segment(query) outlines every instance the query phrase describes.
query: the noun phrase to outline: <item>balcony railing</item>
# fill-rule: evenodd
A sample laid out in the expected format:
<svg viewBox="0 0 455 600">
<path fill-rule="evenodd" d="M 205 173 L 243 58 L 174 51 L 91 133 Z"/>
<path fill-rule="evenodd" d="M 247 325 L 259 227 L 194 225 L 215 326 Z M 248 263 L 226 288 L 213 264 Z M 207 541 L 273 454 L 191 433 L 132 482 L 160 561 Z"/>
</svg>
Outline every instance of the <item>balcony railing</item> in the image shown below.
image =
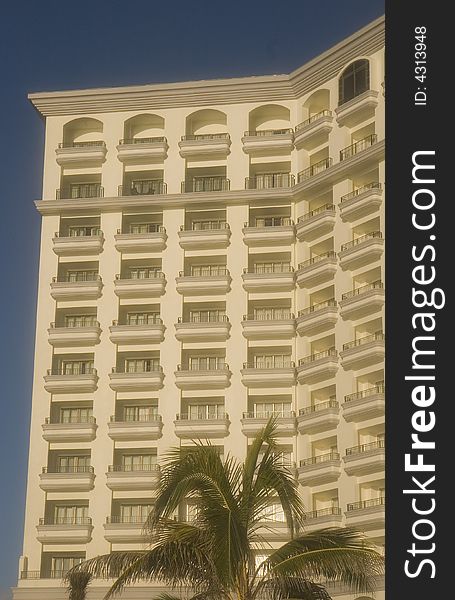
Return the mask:
<svg viewBox="0 0 455 600">
<path fill-rule="evenodd" d="M 94 473 L 94 467 L 85 465 L 77 465 L 65 466 L 60 465 L 53 467 L 42 467 L 42 474 L 75 474 Z"/>
<path fill-rule="evenodd" d="M 326 350 L 316 353 L 310 355 L 303 358 L 299 359 L 298 366 L 306 365 L 324 358 L 331 357 L 335 358 L 338 356 L 336 348 L 331 348 Z"/>
<path fill-rule="evenodd" d="M 228 316 L 224 314 L 219 315 L 207 315 L 202 318 L 200 317 L 196 317 L 192 316 L 191 318 L 186 319 L 183 317 L 178 317 L 178 323 L 195 323 L 199 324 L 212 323 L 224 323 L 229 322 Z"/>
<path fill-rule="evenodd" d="M 177 370 L 180 371 L 225 371 L 229 370 L 229 365 L 224 362 L 215 363 L 197 364 L 193 365 L 193 364 L 184 365 L 180 364 L 177 365 Z"/>
<path fill-rule="evenodd" d="M 339 406 L 335 396 L 327 401 L 322 402 L 303 408 L 299 410 L 299 415 L 304 415 L 311 414 L 331 408 L 338 408 Z"/>
<path fill-rule="evenodd" d="M 328 516 L 340 516 L 341 514 L 341 509 L 338 507 L 330 507 L 328 508 L 320 509 L 312 511 L 305 513 L 305 518 L 308 519 L 315 519 L 319 517 Z"/>
<path fill-rule="evenodd" d="M 342 300 L 344 300 L 358 296 L 371 290 L 378 289 L 383 289 L 383 283 L 379 279 L 375 281 L 361 286 L 355 289 L 348 292 L 342 294 Z"/>
<path fill-rule="evenodd" d="M 244 131 L 244 137 L 259 137 L 268 136 L 281 135 L 292 134 L 293 132 L 292 128 L 283 128 L 279 129 L 256 130 Z"/>
<path fill-rule="evenodd" d="M 279 263 L 271 265 L 255 265 L 252 267 L 242 269 L 244 274 L 265 274 L 290 273 L 294 272 L 294 267 L 289 264 L 285 263 Z"/>
<path fill-rule="evenodd" d="M 322 172 L 331 167 L 333 163 L 333 158 L 327 157 L 305 169 L 298 173 L 297 178 L 298 184 Z"/>
<path fill-rule="evenodd" d="M 112 326 L 138 326 L 157 325 L 155 324 L 161 325 L 163 324 L 163 320 L 159 316 L 155 315 L 150 315 L 145 319 L 144 318 L 143 322 L 131 323 L 121 323 L 120 324 L 118 320 L 113 320 L 112 322 Z"/>
<path fill-rule="evenodd" d="M 279 321 L 292 320 L 296 317 L 293 313 L 289 312 L 279 312 L 275 313 L 262 315 L 260 314 L 253 314 L 243 315 L 243 321 L 265 321 L 263 322 L 272 321 Z"/>
<path fill-rule="evenodd" d="M 93 520 L 89 517 L 45 517 L 39 519 L 39 525 L 91 525 Z"/>
<path fill-rule="evenodd" d="M 33 579 L 33 580 L 40 579 L 61 579 L 65 576 L 69 569 L 67 570 L 53 570 L 21 571 L 20 575 L 20 579 L 28 579 L 26 580 Z"/>
<path fill-rule="evenodd" d="M 348 350 L 371 342 L 378 341 L 384 341 L 385 337 L 384 332 L 379 331 L 370 335 L 364 336 L 366 337 L 359 338 L 350 342 L 343 344 L 343 350 Z"/>
<path fill-rule="evenodd" d="M 71 274 L 63 275 L 57 277 L 53 277 L 52 280 L 53 283 L 75 283 L 92 281 L 101 281 L 101 277 L 98 272 L 86 271 L 80 271 L 75 274 Z"/>
<path fill-rule="evenodd" d="M 181 193 L 204 192 L 217 192 L 228 191 L 230 188 L 230 180 L 223 176 L 211 176 L 209 177 L 196 177 L 189 181 L 182 182 L 181 187 Z"/>
<path fill-rule="evenodd" d="M 370 147 L 376 143 L 378 138 L 377 134 L 372 134 L 345 148 L 340 151 L 340 162 L 347 159 Z"/>
<path fill-rule="evenodd" d="M 371 396 L 378 394 L 385 394 L 385 384 L 376 385 L 367 389 L 350 394 L 345 396 L 344 399 L 345 402 L 349 402 L 362 399 Z"/>
<path fill-rule="evenodd" d="M 179 277 L 212 277 L 225 276 L 229 275 L 229 271 L 226 267 L 222 266 L 213 266 L 206 269 L 201 270 L 200 272 L 196 274 L 192 271 L 185 270 L 179 272 Z"/>
<path fill-rule="evenodd" d="M 306 213 L 298 218 L 298 222 L 304 222 L 319 214 L 328 213 L 334 214 L 335 212 L 335 206 L 329 203 L 324 205 Z"/>
<path fill-rule="evenodd" d="M 147 516 L 134 516 L 116 515 L 106 516 L 106 524 L 127 524 L 144 525 L 147 519 Z"/>
<path fill-rule="evenodd" d="M 319 455 L 300 460 L 300 466 L 302 467 L 319 464 L 336 460 L 340 460 L 340 454 L 337 452 L 330 452 L 323 454 Z"/>
<path fill-rule="evenodd" d="M 104 197 L 104 187 L 99 184 L 95 183 L 96 184 L 87 184 L 73 185 L 69 190 L 59 189 L 56 190 L 56 200 L 65 199 L 99 198 Z"/>
<path fill-rule="evenodd" d="M 340 202 L 342 203 L 350 200 L 370 190 L 382 190 L 382 184 L 378 182 L 371 182 L 364 185 L 341 197 Z"/>
<path fill-rule="evenodd" d="M 243 363 L 243 369 L 272 369 L 295 368 L 295 362 L 290 360 L 284 360 L 280 359 L 278 360 L 259 362 L 247 362 Z"/>
<path fill-rule="evenodd" d="M 139 465 L 108 465 L 108 472 L 150 472 L 159 471 L 161 467 L 157 464 L 143 464 Z"/>
<path fill-rule="evenodd" d="M 47 370 L 47 376 L 66 376 L 70 377 L 82 375 L 95 375 L 98 373 L 94 367 L 74 368 L 70 369 L 72 370 L 67 370 L 61 366 L 57 368 L 52 368 Z"/>
<path fill-rule="evenodd" d="M 55 232 L 54 235 L 55 238 L 59 238 L 63 237 L 65 238 L 69 237 L 77 239 L 83 237 L 102 237 L 103 233 L 101 229 L 94 228 L 90 227 L 82 228 L 78 228 L 77 227 L 78 231 L 77 235 L 71 235 L 71 229 L 67 235 L 63 235 L 59 232 Z"/>
<path fill-rule="evenodd" d="M 295 183 L 294 175 L 287 173 L 267 173 L 245 178 L 245 189 L 266 189 L 287 188 L 292 187 Z"/>
<path fill-rule="evenodd" d="M 77 416 L 61 417 L 55 419 L 51 417 L 45 417 L 45 424 L 96 424 L 96 420 L 94 416 L 88 415 L 75 415 Z"/>
<path fill-rule="evenodd" d="M 58 144 L 58 149 L 69 148 L 93 147 L 106 147 L 105 142 L 101 140 L 96 140 L 94 141 L 90 141 L 68 142 L 63 142 Z"/>
<path fill-rule="evenodd" d="M 181 141 L 194 141 L 203 140 L 207 141 L 223 139 L 229 141 L 230 137 L 228 133 L 212 133 L 210 134 L 188 134 L 181 137 Z"/>
<path fill-rule="evenodd" d="M 229 225 L 226 221 L 220 220 L 197 222 L 192 223 L 190 227 L 185 227 L 184 225 L 180 226 L 180 231 L 189 231 L 193 232 L 200 231 L 208 231 L 229 229 Z"/>
<path fill-rule="evenodd" d="M 319 311 L 325 309 L 323 308 L 332 307 L 336 308 L 338 305 L 337 301 L 333 298 L 328 300 L 317 303 L 309 307 L 299 310 L 298 317 L 302 317 Z"/>
<path fill-rule="evenodd" d="M 162 420 L 161 415 L 150 413 L 152 414 L 137 415 L 133 418 L 126 418 L 123 416 L 111 415 L 110 422 L 121 423 L 140 423 L 161 422 Z"/>
<path fill-rule="evenodd" d="M 69 324 L 65 323 L 61 325 L 58 325 L 54 322 L 50 323 L 50 328 L 53 329 L 60 328 L 64 329 L 85 328 L 96 327 L 100 327 L 100 323 L 96 320 L 83 320 L 76 324 Z"/>
<path fill-rule="evenodd" d="M 367 234 L 361 236 L 355 239 L 341 245 L 341 252 L 348 250 L 355 247 L 360 244 L 370 239 L 382 239 L 382 233 L 379 231 L 374 231 Z"/>
<path fill-rule="evenodd" d="M 162 224 L 156 223 L 148 223 L 144 225 L 145 231 L 142 232 L 138 231 L 122 231 L 122 229 L 117 229 L 117 234 L 138 235 L 146 234 L 151 233 L 166 233 L 166 229 Z"/>
<path fill-rule="evenodd" d="M 295 131 L 296 133 L 310 124 L 322 118 L 323 117 L 328 117 L 332 116 L 332 111 L 327 109 L 325 109 L 313 115 L 304 121 L 295 126 Z"/>
<path fill-rule="evenodd" d="M 243 412 L 243 419 L 259 419 L 282 418 L 293 418 L 296 416 L 295 411 L 285 410 L 281 410 L 277 411 L 273 411 L 253 412 Z"/>
<path fill-rule="evenodd" d="M 380 498 L 375 498 L 356 502 L 347 504 L 347 512 L 351 511 L 356 510 L 368 508 L 380 506 L 385 506 L 385 497 L 378 497 Z"/>
<path fill-rule="evenodd" d="M 146 272 L 147 277 L 132 277 L 130 273 L 126 274 L 129 276 L 124 277 L 120 274 L 116 274 L 115 279 L 118 280 L 133 280 L 139 282 L 150 279 L 164 279 L 165 275 L 162 271 L 158 271 L 152 268 Z"/>
<path fill-rule="evenodd" d="M 129 187 L 125 185 L 118 186 L 118 196 L 146 195 L 167 194 L 167 184 L 161 179 L 151 179 L 149 180 L 142 180 L 132 181 Z"/>
<path fill-rule="evenodd" d="M 294 224 L 292 219 L 289 217 L 283 217 L 279 216 L 279 217 L 266 218 L 258 220 L 254 223 L 250 224 L 249 222 L 245 222 L 244 225 L 245 228 L 269 228 L 287 226 L 291 226 Z M 259 221 L 264 221 L 264 223 L 257 222 Z"/>
<path fill-rule="evenodd" d="M 327 258 L 336 258 L 337 257 L 336 252 L 332 251 L 328 251 L 318 255 L 314 256 L 311 258 L 301 263 L 299 263 L 298 268 L 299 269 L 305 268 L 309 266 L 317 263 Z"/>
<path fill-rule="evenodd" d="M 166 143 L 167 141 L 166 137 L 162 136 L 153 136 L 155 137 L 132 138 L 119 139 L 119 145 L 127 145 L 139 144 L 162 143 Z"/>
<path fill-rule="evenodd" d="M 222 412 L 222 413 L 213 414 L 213 415 L 208 414 L 204 415 L 190 415 L 187 413 L 176 413 L 176 420 L 182 421 L 189 420 L 211 421 L 216 420 L 228 420 L 230 416 L 226 413 Z"/>
<path fill-rule="evenodd" d="M 351 447 L 346 449 L 346 456 L 350 456 L 355 455 L 366 453 L 374 450 L 381 449 L 385 449 L 385 440 L 377 440 L 377 441 L 364 444 L 357 446 Z"/>
<path fill-rule="evenodd" d="M 151 364 L 144 367 L 142 366 L 136 366 L 133 368 L 129 367 L 127 370 L 125 366 L 119 367 L 112 367 L 112 373 L 122 374 L 126 375 L 130 374 L 134 374 L 141 373 L 139 374 L 152 373 L 156 373 L 163 372 L 163 368 L 161 365 Z"/>
</svg>

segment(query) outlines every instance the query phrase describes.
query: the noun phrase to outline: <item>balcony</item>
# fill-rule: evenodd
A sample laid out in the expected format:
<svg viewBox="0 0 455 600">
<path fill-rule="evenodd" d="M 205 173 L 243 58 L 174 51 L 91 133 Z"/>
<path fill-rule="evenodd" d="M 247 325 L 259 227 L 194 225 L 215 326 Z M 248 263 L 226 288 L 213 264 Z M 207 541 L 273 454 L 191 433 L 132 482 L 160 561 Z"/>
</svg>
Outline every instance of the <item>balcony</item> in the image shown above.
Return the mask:
<svg viewBox="0 0 455 600">
<path fill-rule="evenodd" d="M 163 425 L 161 416 L 152 414 L 146 417 L 135 420 L 130 420 L 126 421 L 112 416 L 108 425 L 108 435 L 112 440 L 117 441 L 156 440 L 161 438 Z"/>
<path fill-rule="evenodd" d="M 92 233 L 89 235 L 67 236 L 60 236 L 59 232 L 54 233 L 53 241 L 53 250 L 55 254 L 59 256 L 82 255 L 96 255 L 101 253 L 103 249 L 104 237 L 101 230 L 96 230 L 96 233 Z"/>
<path fill-rule="evenodd" d="M 225 294 L 229 292 L 232 279 L 228 269 L 224 267 L 218 267 L 215 269 L 207 269 L 206 274 L 196 275 L 187 274 L 185 271 L 181 271 L 176 279 L 176 288 L 178 293 L 188 296 L 203 295 Z"/>
<path fill-rule="evenodd" d="M 54 347 L 77 346 L 92 346 L 98 344 L 100 340 L 101 329 L 98 321 L 94 320 L 91 324 L 78 327 L 67 327 L 69 326 L 56 327 L 56 323 L 51 323 L 50 327 L 48 330 L 48 343 Z"/>
<path fill-rule="evenodd" d="M 123 253 L 146 252 L 159 252 L 165 249 L 166 246 L 167 236 L 165 228 L 161 225 L 157 224 L 148 224 L 148 232 L 144 233 L 122 233 L 119 229 L 114 237 L 115 241 L 115 247 L 118 251 Z"/>
<path fill-rule="evenodd" d="M 382 309 L 385 299 L 385 293 L 382 281 L 378 280 L 362 286 L 343 294 L 340 303 L 340 314 L 343 319 L 352 320 L 374 313 Z"/>
<path fill-rule="evenodd" d="M 230 152 L 231 141 L 228 133 L 215 133 L 211 134 L 200 134 L 186 135 L 181 137 L 181 141 L 179 142 L 180 154 L 181 158 L 206 158 L 221 159 L 226 157 Z"/>
<path fill-rule="evenodd" d="M 302 336 L 309 335 L 313 335 L 333 328 L 338 319 L 338 302 L 333 298 L 328 300 L 314 304 L 311 306 L 299 311 L 296 322 L 297 332 Z"/>
<path fill-rule="evenodd" d="M 122 544 L 127 543 L 139 543 L 143 545 L 145 540 L 144 533 L 144 528 L 146 517 L 142 516 L 124 516 L 117 515 L 107 517 L 104 526 L 104 536 L 107 541 L 111 543 L 118 543 Z"/>
<path fill-rule="evenodd" d="M 181 182 L 181 193 L 192 193 L 215 192 L 225 192 L 230 190 L 230 180 L 223 176 L 197 176 L 188 181 Z"/>
<path fill-rule="evenodd" d="M 245 178 L 245 190 L 258 190 L 275 189 L 290 188 L 295 185 L 294 175 L 287 173 L 265 173 Z"/>
<path fill-rule="evenodd" d="M 374 332 L 376 333 L 359 338 L 343 345 L 343 349 L 340 354 L 342 367 L 346 370 L 354 370 L 382 362 L 385 355 L 385 337 L 383 332 Z"/>
<path fill-rule="evenodd" d="M 332 231 L 334 227 L 336 219 L 336 212 L 334 204 L 326 204 L 305 214 L 298 218 L 296 229 L 296 236 L 299 241 L 310 241 Z"/>
<path fill-rule="evenodd" d="M 296 416 L 294 411 L 281 411 L 277 412 L 267 412 L 263 413 L 257 412 L 244 412 L 241 420 L 242 432 L 246 437 L 255 437 L 259 431 L 266 426 L 271 417 L 275 418 L 276 433 L 277 437 L 285 437 L 294 436 L 296 433 Z"/>
<path fill-rule="evenodd" d="M 349 159 L 374 145 L 378 140 L 377 134 L 372 134 L 368 136 L 341 150 L 340 153 L 340 162 Z"/>
<path fill-rule="evenodd" d="M 143 163 L 162 162 L 167 156 L 168 145 L 165 137 L 148 137 L 129 139 L 121 139 L 117 148 L 118 156 L 118 160 L 125 164 L 134 163 Z"/>
<path fill-rule="evenodd" d="M 311 287 L 326 281 L 333 279 L 337 269 L 337 257 L 335 251 L 329 251 L 319 255 L 315 256 L 299 264 L 296 274 L 296 278 L 297 284 L 301 287 Z"/>
<path fill-rule="evenodd" d="M 177 388 L 185 390 L 204 389 L 220 389 L 228 387 L 230 383 L 231 372 L 228 363 L 220 362 L 211 368 L 191 368 L 178 365 L 175 375 L 175 384 Z M 212 367 L 212 365 L 207 366 Z"/>
<path fill-rule="evenodd" d="M 289 339 L 295 337 L 295 319 L 293 313 L 281 312 L 275 315 L 271 314 L 270 318 L 261 318 L 257 315 L 244 315 L 242 323 L 243 335 L 246 339 Z"/>
<path fill-rule="evenodd" d="M 98 377 L 96 369 L 92 368 L 87 368 L 85 373 L 80 373 L 66 374 L 60 369 L 50 369 L 44 377 L 45 384 L 44 386 L 45 390 L 51 393 L 85 393 L 94 392 L 97 388 Z"/>
<path fill-rule="evenodd" d="M 344 103 L 335 109 L 336 117 L 339 126 L 343 126 L 352 127 L 373 116 L 378 103 L 378 92 L 373 90 L 367 90 L 367 91 Z"/>
<path fill-rule="evenodd" d="M 89 491 L 93 489 L 94 485 L 95 476 L 93 467 L 89 466 L 61 467 L 52 468 L 43 467 L 40 477 L 40 488 L 47 492 L 62 492 Z"/>
<path fill-rule="evenodd" d="M 48 416 L 42 426 L 44 440 L 50 443 L 81 442 L 89 442 L 95 440 L 97 427 L 95 417 L 89 416 L 85 418 L 81 417 L 72 419 L 67 421 L 52 421 Z"/>
<path fill-rule="evenodd" d="M 113 343 L 122 345 L 135 344 L 140 344 L 159 343 L 163 341 L 165 328 L 161 318 L 155 316 L 152 321 L 144 324 L 138 325 L 119 324 L 118 321 L 113 321 L 112 326 L 109 327 L 110 333 L 110 339 Z"/>
<path fill-rule="evenodd" d="M 61 166 L 67 167 L 84 166 L 100 166 L 105 160 L 107 150 L 105 142 L 100 140 L 92 141 L 65 143 L 59 143 L 56 152 L 56 162 Z"/>
<path fill-rule="evenodd" d="M 353 270 L 379 259 L 383 253 L 384 245 L 384 240 L 380 231 L 375 231 L 364 235 L 349 242 L 342 245 L 341 250 L 338 254 L 341 268 L 344 270 Z"/>
<path fill-rule="evenodd" d="M 83 183 L 79 184 L 71 184 L 69 188 L 56 189 L 56 200 L 69 199 L 73 200 L 78 199 L 87 199 L 100 198 L 104 197 L 104 187 L 97 183 Z"/>
<path fill-rule="evenodd" d="M 307 486 L 319 485 L 335 481 L 341 476 L 341 460 L 338 452 L 328 452 L 328 453 L 304 459 L 300 461 L 300 465 L 298 469 L 298 479 L 300 484 Z"/>
<path fill-rule="evenodd" d="M 162 195 L 167 194 L 167 185 L 163 180 L 158 178 L 159 179 L 148 179 L 132 180 L 129 185 L 118 185 L 118 196 L 120 197 Z"/>
<path fill-rule="evenodd" d="M 324 173 L 331 167 L 333 163 L 333 158 L 328 157 L 321 160 L 298 173 L 297 178 L 297 183 L 301 183 L 306 181 L 316 176 Z"/>
<path fill-rule="evenodd" d="M 182 248 L 188 250 L 193 250 L 211 248 L 226 248 L 230 242 L 231 232 L 228 224 L 224 221 L 211 221 L 198 228 L 186 229 L 182 226 L 179 232 L 179 243 Z"/>
<path fill-rule="evenodd" d="M 374 442 L 364 444 L 346 449 L 346 454 L 344 458 L 345 470 L 348 475 L 360 476 L 383 471 L 385 467 L 385 440 L 379 440 Z"/>
<path fill-rule="evenodd" d="M 213 317 L 208 316 L 206 321 L 198 319 L 198 320 L 185 321 L 180 317 L 175 325 L 176 332 L 175 337 L 180 341 L 184 342 L 216 341 L 224 341 L 229 337 L 231 326 L 227 315 L 218 315 Z"/>
<path fill-rule="evenodd" d="M 383 529 L 385 525 L 385 497 L 380 497 L 347 504 L 347 509 L 345 513 L 346 519 L 346 525 L 354 527 L 361 531 L 379 529 Z"/>
<path fill-rule="evenodd" d="M 313 115 L 295 127 L 294 136 L 294 144 L 297 149 L 302 148 L 306 150 L 310 150 L 326 141 L 328 136 L 332 130 L 333 126 L 333 116 L 332 111 L 325 109 Z"/>
<path fill-rule="evenodd" d="M 85 544 L 91 541 L 93 528 L 92 521 L 89 517 L 70 517 L 66 518 L 48 519 L 50 518 L 40 518 L 37 528 L 37 540 L 43 544 Z"/>
<path fill-rule="evenodd" d="M 39 571 L 20 571 L 20 580 L 43 580 L 47 579 L 56 580 L 60 580 L 66 575 L 67 571 L 43 569 Z"/>
<path fill-rule="evenodd" d="M 187 414 L 177 414 L 174 422 L 175 430 L 175 434 L 178 438 L 185 439 L 218 438 L 226 437 L 229 433 L 229 427 L 230 423 L 228 414 L 224 413 L 220 413 L 210 418 L 192 418 Z"/>
<path fill-rule="evenodd" d="M 385 389 L 384 385 L 376 385 L 364 390 L 345 396 L 344 402 L 342 406 L 344 419 L 348 422 L 357 422 L 381 416 L 385 414 Z"/>
<path fill-rule="evenodd" d="M 337 428 L 339 421 L 339 405 L 335 397 L 325 401 L 300 409 L 297 419 L 297 423 L 298 431 L 302 434 L 310 434 L 319 433 L 323 431 L 327 431 Z"/>
<path fill-rule="evenodd" d="M 110 381 L 110 386 L 114 391 L 121 392 L 155 391 L 160 389 L 163 385 L 164 373 L 162 367 L 160 366 L 151 365 L 150 370 L 131 372 L 119 371 L 115 366 L 109 375 Z"/>
<path fill-rule="evenodd" d="M 100 275 L 92 275 L 86 277 L 79 280 L 61 279 L 53 278 L 51 285 L 51 294 L 52 298 L 59 301 L 72 300 L 92 300 L 97 299 L 101 296 L 103 285 Z"/>
<path fill-rule="evenodd" d="M 271 226 L 250 226 L 249 223 L 245 223 L 243 230 L 243 239 L 245 244 L 250 247 L 259 246 L 288 245 L 292 244 L 295 238 L 295 234 L 293 221 L 287 217 L 275 217 Z"/>
<path fill-rule="evenodd" d="M 341 509 L 338 507 L 330 507 L 307 512 L 305 515 L 305 530 L 310 531 L 328 527 L 341 527 L 343 519 Z"/>
<path fill-rule="evenodd" d="M 294 134 L 291 128 L 277 129 L 245 131 L 244 135 L 241 140 L 243 145 L 243 151 L 247 154 L 269 154 L 289 152 L 293 149 L 293 144 Z"/>
<path fill-rule="evenodd" d="M 113 491 L 126 491 L 145 490 L 149 491 L 154 490 L 158 487 L 160 478 L 160 470 L 158 464 L 148 464 L 134 469 L 130 466 L 118 465 L 110 465 L 106 474 L 106 486 Z"/>
<path fill-rule="evenodd" d="M 335 376 L 338 369 L 338 353 L 335 348 L 331 348 L 324 351 L 316 353 L 300 359 L 297 369 L 297 381 L 302 384 L 310 384 L 329 379 Z"/>
<path fill-rule="evenodd" d="M 341 219 L 345 222 L 351 222 L 377 211 L 381 207 L 383 193 L 382 184 L 377 182 L 371 182 L 341 197 L 339 205 Z"/>
<path fill-rule="evenodd" d="M 163 295 L 165 290 L 166 282 L 164 273 L 160 271 L 150 270 L 146 278 L 134 278 L 120 279 L 120 275 L 116 275 L 114 283 L 114 293 L 120 298 L 144 298 L 155 297 Z"/>
<path fill-rule="evenodd" d="M 256 265 L 250 269 L 244 269 L 242 274 L 243 288 L 248 292 L 256 293 L 282 291 L 292 291 L 295 286 L 295 275 L 294 268 L 290 265 L 285 263 L 281 264 L 277 263 L 269 266 Z"/>
<path fill-rule="evenodd" d="M 291 361 L 277 361 L 274 366 L 266 366 L 265 362 L 263 367 L 261 363 L 244 363 L 241 373 L 241 377 L 243 385 L 248 388 L 265 388 L 288 387 L 295 385 L 295 364 Z"/>
</svg>

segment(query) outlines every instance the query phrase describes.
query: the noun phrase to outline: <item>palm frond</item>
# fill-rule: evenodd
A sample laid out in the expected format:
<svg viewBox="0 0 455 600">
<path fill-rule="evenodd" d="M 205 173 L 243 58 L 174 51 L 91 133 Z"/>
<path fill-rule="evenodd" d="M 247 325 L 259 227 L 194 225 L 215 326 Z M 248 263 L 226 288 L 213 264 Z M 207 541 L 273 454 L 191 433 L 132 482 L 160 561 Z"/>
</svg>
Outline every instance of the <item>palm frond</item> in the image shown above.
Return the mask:
<svg viewBox="0 0 455 600">
<path fill-rule="evenodd" d="M 89 572 L 76 571 L 72 572 L 70 571 L 65 575 L 64 580 L 68 585 L 67 589 L 68 593 L 68 600 L 85 600 L 87 595 L 88 587 L 93 577 Z"/>
</svg>

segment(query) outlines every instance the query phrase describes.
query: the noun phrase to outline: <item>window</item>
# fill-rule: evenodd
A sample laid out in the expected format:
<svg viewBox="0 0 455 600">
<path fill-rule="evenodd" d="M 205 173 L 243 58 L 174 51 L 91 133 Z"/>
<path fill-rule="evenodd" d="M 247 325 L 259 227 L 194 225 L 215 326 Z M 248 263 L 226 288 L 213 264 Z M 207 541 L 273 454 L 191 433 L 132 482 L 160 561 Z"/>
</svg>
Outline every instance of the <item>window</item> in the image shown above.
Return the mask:
<svg viewBox="0 0 455 600">
<path fill-rule="evenodd" d="M 212 370 L 223 369 L 225 357 L 209 356 L 201 357 L 189 357 L 189 370 Z"/>
<path fill-rule="evenodd" d="M 157 457 L 153 454 L 136 454 L 132 455 L 122 455 L 122 466 L 124 471 L 149 471 L 153 469 L 157 462 Z"/>
<path fill-rule="evenodd" d="M 121 504 L 120 507 L 120 523 L 135 523 L 144 524 L 153 507 L 153 504 Z"/>
<path fill-rule="evenodd" d="M 60 423 L 88 423 L 92 417 L 93 411 L 91 407 L 90 408 L 62 408 L 60 411 Z"/>
<path fill-rule="evenodd" d="M 128 325 L 134 326 L 138 325 L 142 325 L 153 324 L 157 322 L 159 318 L 159 312 L 144 312 L 142 313 L 128 313 L 126 321 Z"/>
<path fill-rule="evenodd" d="M 124 420 L 127 422 L 146 422 L 154 420 L 157 418 L 157 412 L 158 408 L 155 406 L 126 406 L 124 409 Z"/>
<path fill-rule="evenodd" d="M 96 315 L 70 315 L 65 317 L 65 327 L 72 328 L 89 327 L 97 326 Z"/>
<path fill-rule="evenodd" d="M 54 509 L 54 524 L 83 524 L 87 522 L 88 516 L 88 505 L 57 505 Z"/>
<path fill-rule="evenodd" d="M 62 361 L 61 368 L 61 375 L 76 375 L 89 374 L 93 373 L 94 367 L 94 360 L 84 360 L 82 361 Z"/>
<path fill-rule="evenodd" d="M 356 61 L 347 67 L 343 72 L 339 80 L 339 106 L 358 96 L 368 90 L 370 86 L 369 67 L 369 61 L 364 59 Z"/>
<path fill-rule="evenodd" d="M 207 405 L 188 405 L 188 418 L 196 420 L 213 420 L 221 418 L 224 416 L 224 404 L 211 404 Z"/>
</svg>

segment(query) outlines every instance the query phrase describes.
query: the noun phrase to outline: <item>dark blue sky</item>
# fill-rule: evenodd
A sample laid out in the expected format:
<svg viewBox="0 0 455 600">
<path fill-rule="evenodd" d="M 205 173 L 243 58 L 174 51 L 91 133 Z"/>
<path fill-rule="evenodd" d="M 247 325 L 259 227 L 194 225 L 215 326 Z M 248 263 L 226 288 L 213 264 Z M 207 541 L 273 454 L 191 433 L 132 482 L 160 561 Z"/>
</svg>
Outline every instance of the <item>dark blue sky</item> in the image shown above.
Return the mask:
<svg viewBox="0 0 455 600">
<path fill-rule="evenodd" d="M 281 73 L 291 71 L 383 13 L 383 0 L 327 0 L 318 3 L 313 0 L 251 0 L 247 2 L 208 0 L 193 2 L 168 1 L 159 4 L 153 0 L 79 0 L 72 2 L 49 0 L 5 0 L 0 15 L 2 30 L 0 38 L 0 132 L 0 197 L 1 201 L 0 240 L 3 263 L 1 310 L 2 417 L 0 421 L 0 507 L 0 600 L 3 589 L 14 584 L 21 544 L 25 490 L 34 335 L 34 318 L 40 223 L 32 201 L 40 197 L 43 139 L 43 123 L 25 97 L 29 91 L 52 90 Z"/>
</svg>

